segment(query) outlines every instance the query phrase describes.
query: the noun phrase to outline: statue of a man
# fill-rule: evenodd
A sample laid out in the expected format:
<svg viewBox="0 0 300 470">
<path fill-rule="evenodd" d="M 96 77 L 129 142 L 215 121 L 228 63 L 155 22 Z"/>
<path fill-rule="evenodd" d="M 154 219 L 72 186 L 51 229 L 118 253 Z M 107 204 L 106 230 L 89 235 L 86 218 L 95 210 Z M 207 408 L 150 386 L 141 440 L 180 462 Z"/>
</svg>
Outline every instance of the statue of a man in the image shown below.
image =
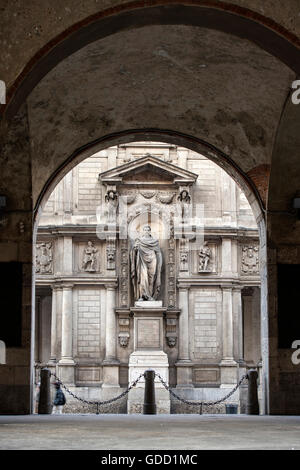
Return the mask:
<svg viewBox="0 0 300 470">
<path fill-rule="evenodd" d="M 96 271 L 96 253 L 99 251 L 94 247 L 93 242 L 89 241 L 88 240 L 87 246 L 84 250 L 84 254 L 82 266 L 84 270 L 88 272 L 92 272 Z"/>
<path fill-rule="evenodd" d="M 204 242 L 204 245 L 200 248 L 199 253 L 199 272 L 207 270 L 211 255 L 211 251 L 209 247 L 207 246 L 207 242 Z"/>
<path fill-rule="evenodd" d="M 135 240 L 135 242 L 130 254 L 131 268 L 131 277 L 134 289 L 134 298 L 139 301 L 156 300 L 159 294 L 161 283 L 161 278 L 162 256 L 158 240 L 152 237 L 150 225 L 143 226 L 143 235 Z"/>
</svg>

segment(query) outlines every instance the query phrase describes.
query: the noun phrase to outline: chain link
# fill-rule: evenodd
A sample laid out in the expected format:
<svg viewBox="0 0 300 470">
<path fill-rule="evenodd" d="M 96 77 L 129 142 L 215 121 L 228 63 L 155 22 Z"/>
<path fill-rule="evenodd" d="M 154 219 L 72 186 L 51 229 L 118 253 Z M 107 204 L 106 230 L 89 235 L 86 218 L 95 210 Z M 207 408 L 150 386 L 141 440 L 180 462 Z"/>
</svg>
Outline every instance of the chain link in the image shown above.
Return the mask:
<svg viewBox="0 0 300 470">
<path fill-rule="evenodd" d="M 160 375 L 159 373 L 155 372 L 155 375 L 158 377 L 162 384 L 171 395 L 178 400 L 188 405 L 195 406 L 199 406 L 202 408 L 203 405 L 207 406 L 211 406 L 222 403 L 223 402 L 232 396 L 242 383 L 247 377 L 247 374 L 243 375 L 240 380 L 234 388 L 225 396 L 223 398 L 213 402 L 205 402 L 189 401 L 181 397 L 171 390 L 171 389 L 163 379 Z"/>
<path fill-rule="evenodd" d="M 145 375 L 144 373 L 140 374 L 136 380 L 130 384 L 130 386 L 123 392 L 119 395 L 115 397 L 108 400 L 102 401 L 89 401 L 79 397 L 69 390 L 55 374 L 51 372 L 51 374 L 61 386 L 69 394 L 74 398 L 82 402 L 83 403 L 90 405 L 97 405 L 97 410 L 98 410 L 100 406 L 112 403 L 118 400 L 119 400 L 128 394 L 132 388 L 136 386 L 137 384 Z"/>
</svg>

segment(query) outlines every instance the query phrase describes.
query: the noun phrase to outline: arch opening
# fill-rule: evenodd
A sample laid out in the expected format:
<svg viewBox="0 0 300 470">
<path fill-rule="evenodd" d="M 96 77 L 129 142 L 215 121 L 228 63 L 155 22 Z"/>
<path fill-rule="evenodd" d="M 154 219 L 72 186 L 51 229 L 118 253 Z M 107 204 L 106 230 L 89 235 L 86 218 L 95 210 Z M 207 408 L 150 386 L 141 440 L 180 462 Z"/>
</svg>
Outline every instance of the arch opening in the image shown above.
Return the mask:
<svg viewBox="0 0 300 470">
<path fill-rule="evenodd" d="M 264 343 L 260 345 L 263 361 L 255 364 L 250 360 L 253 337 L 249 337 L 249 330 L 257 327 L 261 319 L 255 318 L 260 305 L 265 306 L 265 279 L 258 274 L 258 252 L 261 271 L 265 267 L 264 216 L 261 201 L 242 172 L 233 166 L 225 154 L 191 137 L 170 132 L 142 130 L 107 137 L 78 150 L 48 182 L 39 199 L 35 222 L 35 244 L 52 264 L 52 271 L 36 274 L 38 296 L 49 305 L 45 309 L 38 307 L 39 318 L 48 311 L 48 331 L 63 331 L 63 298 L 67 298 L 74 316 L 69 319 L 69 330 L 73 332 L 72 340 L 67 344 L 63 335 L 48 344 L 48 363 L 79 395 L 84 393 L 84 387 L 91 387 L 88 396 L 95 394 L 103 399 L 116 395 L 135 378 L 135 370 L 127 356 L 139 350 L 135 342 L 135 327 L 146 318 L 133 317 L 130 309 L 134 308 L 133 287 L 130 282 L 130 253 L 134 240 L 127 244 L 126 237 L 119 237 L 121 231 L 102 220 L 108 215 L 109 192 L 116 193 L 128 202 L 126 216 L 131 238 L 141 231 L 141 227 L 148 223 L 159 238 L 163 258 L 162 285 L 158 299 L 168 310 L 157 326 L 162 342 L 161 350 L 169 356 L 168 375 L 171 385 L 194 390 L 194 400 L 204 393 L 208 400 L 217 395 L 226 395 L 222 389 L 235 384 L 240 373 L 248 367 L 257 366 L 261 373 L 262 390 L 262 408 L 267 409 L 268 360 L 264 321 L 266 312 L 261 313 L 262 322 L 256 333 L 260 334 Z M 207 205 L 218 203 L 214 208 L 206 207 L 208 218 L 202 223 L 201 243 L 189 250 L 194 241 L 178 230 L 178 221 L 172 224 L 174 245 L 165 239 L 166 208 L 185 210 L 179 201 L 182 190 L 188 190 L 195 205 L 209 199 Z M 88 309 L 98 310 L 98 321 L 100 326 L 97 339 L 89 339 L 85 319 L 92 320 L 93 312 Z M 87 202 L 91 200 L 89 193 L 91 188 L 96 202 L 105 207 L 91 217 Z M 190 329 L 191 343 L 187 349 L 183 334 L 187 334 L 187 324 Z M 213 180 L 218 180 L 215 190 L 205 189 L 205 185 Z M 144 204 L 141 210 L 136 199 L 137 193 Z M 171 404 L 171 412 L 184 412 L 175 406 Z M 249 216 L 250 205 L 255 219 L 251 223 Z M 248 364 L 240 356 L 247 350 Z M 165 209 L 163 222 L 159 217 L 161 209 Z M 238 400 L 242 410 L 245 405 L 244 398 Z M 130 410 L 138 410 L 138 405 L 132 402 Z M 242 206 L 232 208 L 233 199 Z M 108 311 L 116 315 L 112 324 Z M 54 253 L 58 248 L 60 252 L 55 262 Z M 61 200 L 64 191 L 69 201 Z M 243 332 L 243 317 L 248 330 Z M 107 305 L 102 314 L 100 305 Z M 95 193 L 95 184 L 99 195 L 99 201 Z M 94 349 L 89 358 L 88 348 Z M 186 360 L 191 362 L 190 368 L 186 366 Z M 124 412 L 124 404 L 118 410 Z M 59 222 L 55 228 L 55 217 Z M 148 338 L 141 338 L 147 344 Z M 106 230 L 106 236 L 100 236 Z"/>
</svg>

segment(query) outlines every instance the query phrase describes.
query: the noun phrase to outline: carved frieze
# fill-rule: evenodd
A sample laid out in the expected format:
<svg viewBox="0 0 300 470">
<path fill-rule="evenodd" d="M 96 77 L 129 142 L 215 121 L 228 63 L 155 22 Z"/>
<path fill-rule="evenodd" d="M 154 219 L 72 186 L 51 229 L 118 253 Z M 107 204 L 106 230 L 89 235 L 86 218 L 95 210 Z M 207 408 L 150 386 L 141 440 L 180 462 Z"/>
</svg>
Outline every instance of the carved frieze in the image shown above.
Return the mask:
<svg viewBox="0 0 300 470">
<path fill-rule="evenodd" d="M 52 243 L 48 242 L 50 243 L 41 243 L 36 245 L 36 273 L 43 274 L 52 274 L 53 272 L 53 262 Z"/>
</svg>

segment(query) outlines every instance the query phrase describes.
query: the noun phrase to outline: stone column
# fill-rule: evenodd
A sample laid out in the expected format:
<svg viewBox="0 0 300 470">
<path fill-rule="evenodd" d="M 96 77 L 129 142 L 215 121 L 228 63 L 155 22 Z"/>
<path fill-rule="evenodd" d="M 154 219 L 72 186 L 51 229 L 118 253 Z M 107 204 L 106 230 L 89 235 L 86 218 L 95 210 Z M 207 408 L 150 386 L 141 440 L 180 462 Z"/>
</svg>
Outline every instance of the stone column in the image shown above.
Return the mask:
<svg viewBox="0 0 300 470">
<path fill-rule="evenodd" d="M 222 291 L 223 297 L 223 304 L 222 302 L 223 310 L 223 356 L 220 364 L 221 368 L 221 387 L 231 384 L 236 383 L 236 363 L 233 356 L 233 318 L 232 295 L 232 287 L 223 287 Z"/>
<path fill-rule="evenodd" d="M 62 293 L 62 331 L 61 354 L 61 360 L 59 361 L 60 371 L 60 376 L 61 380 L 65 383 L 74 384 L 74 365 L 72 345 L 72 338 L 73 330 L 72 332 L 73 320 L 72 290 L 73 286 L 71 285 L 64 285 Z"/>
<path fill-rule="evenodd" d="M 180 310 L 179 321 L 179 341 L 178 362 L 176 363 L 177 371 L 177 387 L 192 387 L 192 372 L 190 356 L 189 351 L 189 286 L 183 285 L 179 285 L 179 306 Z"/>
<path fill-rule="evenodd" d="M 238 366 L 237 369 L 237 383 L 241 378 L 246 372 L 246 365 L 244 359 L 243 331 L 243 320 L 242 297 L 242 287 L 233 287 L 233 310 L 234 332 L 234 357 L 236 358 Z M 248 384 L 245 381 L 239 388 L 239 396 L 240 414 L 246 414 L 247 397 Z"/>
<path fill-rule="evenodd" d="M 106 344 L 106 348 L 105 359 L 103 362 L 103 387 L 115 387 L 119 387 L 119 362 L 117 359 L 117 339 L 116 316 L 115 310 L 116 302 L 116 284 L 109 284 L 105 286 L 106 288 L 106 339 L 105 337 Z"/>
<path fill-rule="evenodd" d="M 234 356 L 239 364 L 244 364 L 244 357 L 243 336 L 243 323 L 242 300 L 242 294 L 241 296 L 242 288 L 240 287 L 234 287 L 232 292 L 233 310 L 234 334 Z"/>
<path fill-rule="evenodd" d="M 52 301 L 51 322 L 51 344 L 50 357 L 50 361 L 48 362 L 55 363 L 56 361 L 56 356 L 57 334 L 57 290 L 56 286 L 52 286 Z"/>
</svg>

